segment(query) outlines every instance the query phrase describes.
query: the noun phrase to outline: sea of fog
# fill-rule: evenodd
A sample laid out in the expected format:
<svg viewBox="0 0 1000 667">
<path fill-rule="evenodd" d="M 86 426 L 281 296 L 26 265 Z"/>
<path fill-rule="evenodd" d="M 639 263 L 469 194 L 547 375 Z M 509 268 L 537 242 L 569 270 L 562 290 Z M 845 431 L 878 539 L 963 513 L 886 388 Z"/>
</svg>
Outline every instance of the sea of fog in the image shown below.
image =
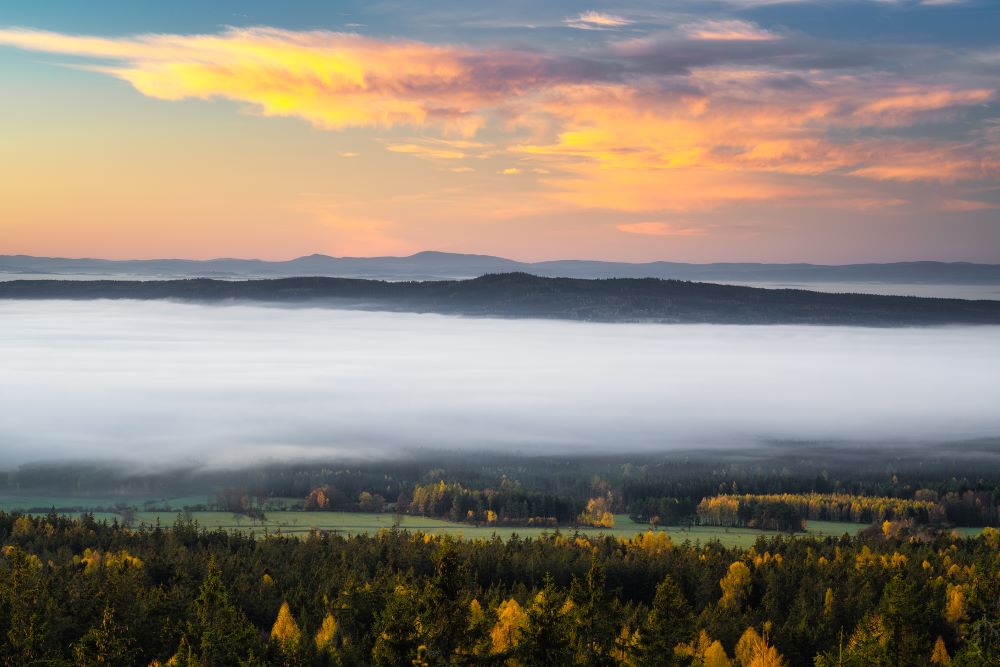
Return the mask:
<svg viewBox="0 0 1000 667">
<path fill-rule="evenodd" d="M 1000 326 L 893 329 L 831 327 L 603 324 L 534 320 L 477 319 L 432 315 L 255 306 L 215 306 L 133 301 L 0 301 L 0 468 L 40 460 L 120 457 L 138 462 L 228 464 L 297 457 L 381 456 L 412 448 L 484 449 L 527 453 L 656 450 L 696 446 L 754 444 L 770 439 L 812 439 L 937 441 L 1000 435 Z"/>
</svg>

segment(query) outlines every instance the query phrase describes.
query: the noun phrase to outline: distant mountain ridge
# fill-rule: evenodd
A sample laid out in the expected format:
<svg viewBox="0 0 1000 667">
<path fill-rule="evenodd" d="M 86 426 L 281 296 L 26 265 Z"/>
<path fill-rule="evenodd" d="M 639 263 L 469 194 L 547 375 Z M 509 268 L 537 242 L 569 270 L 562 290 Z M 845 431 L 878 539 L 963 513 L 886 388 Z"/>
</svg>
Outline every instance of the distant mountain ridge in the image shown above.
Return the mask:
<svg viewBox="0 0 1000 667">
<path fill-rule="evenodd" d="M 223 258 L 208 260 L 163 259 L 141 260 L 70 259 L 11 255 L 0 256 L 0 274 L 9 279 L 23 274 L 105 276 L 119 275 L 141 278 L 204 278 L 232 279 L 316 276 L 392 280 L 433 280 L 474 278 L 485 274 L 520 272 L 541 276 L 591 279 L 602 278 L 655 278 L 715 282 L 858 282 L 1000 285 L 1000 264 L 923 261 L 839 265 L 746 263 L 720 263 L 698 264 L 662 261 L 643 263 L 633 263 L 581 260 L 558 260 L 529 263 L 494 256 L 426 251 L 403 257 L 334 257 L 316 254 L 285 261 Z"/>
<path fill-rule="evenodd" d="M 828 293 L 785 289 L 779 290 L 649 278 L 583 279 L 541 277 L 523 273 L 501 273 L 466 280 L 390 282 L 364 279 L 313 277 L 228 281 L 201 279 L 158 281 L 19 280 L 0 282 L 0 299 L 38 300 L 43 299 L 109 299 L 180 300 L 200 302 L 253 302 L 352 309 L 516 318 L 541 318 L 609 322 L 701 323 L 730 324 L 811 324 L 871 326 L 915 326 L 953 324 L 1000 324 L 1000 301 L 949 299 Z"/>
</svg>

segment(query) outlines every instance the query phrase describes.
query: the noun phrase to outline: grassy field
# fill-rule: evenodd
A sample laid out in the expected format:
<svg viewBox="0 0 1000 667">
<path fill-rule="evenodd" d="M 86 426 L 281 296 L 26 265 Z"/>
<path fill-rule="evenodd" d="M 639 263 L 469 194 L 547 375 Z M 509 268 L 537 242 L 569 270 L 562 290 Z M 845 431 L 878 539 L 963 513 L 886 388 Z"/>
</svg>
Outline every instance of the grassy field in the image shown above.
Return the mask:
<svg viewBox="0 0 1000 667">
<path fill-rule="evenodd" d="M 268 513 L 266 522 L 253 521 L 224 512 L 192 512 L 191 517 L 203 528 L 250 531 L 261 536 L 264 532 L 297 535 L 307 534 L 312 529 L 349 534 L 372 533 L 384 528 L 391 528 L 396 518 L 390 514 L 288 511 Z M 402 516 L 399 527 L 407 530 L 472 538 L 489 538 L 496 534 L 504 540 L 515 534 L 523 537 L 536 536 L 554 530 L 545 528 L 476 526 L 423 517 Z M 764 531 L 736 528 L 728 529 L 703 526 L 695 526 L 690 528 L 670 527 L 661 528 L 676 542 L 707 542 L 716 539 L 728 546 L 750 546 Z M 590 535 L 608 534 L 628 538 L 651 529 L 648 525 L 635 523 L 626 515 L 616 515 L 614 529 L 580 528 L 579 533 Z M 806 534 L 822 536 L 856 532 L 864 527 L 857 524 L 828 522 L 814 522 Z M 135 517 L 136 525 L 171 525 L 179 514 L 170 512 L 138 512 Z M 563 527 L 561 531 L 565 533 L 575 530 Z"/>
<path fill-rule="evenodd" d="M 392 527 L 396 518 L 391 514 L 333 512 L 276 511 L 266 511 L 266 520 L 261 522 L 227 512 L 207 511 L 190 512 L 189 516 L 204 528 L 271 534 L 304 535 L 314 529 L 345 534 L 365 534 Z M 80 509 L 111 508 L 121 503 L 137 507 L 151 507 L 156 511 L 135 511 L 133 526 L 171 526 L 182 514 L 180 510 L 185 506 L 205 504 L 210 499 L 198 496 L 160 499 L 138 498 L 110 497 L 100 498 L 52 497 L 0 495 L 0 511 L 31 511 L 36 514 L 44 514 L 43 508 L 74 508 L 62 513 L 79 517 Z M 496 534 L 504 540 L 515 534 L 524 537 L 534 536 L 555 530 L 546 528 L 477 526 L 423 517 L 402 516 L 399 527 L 407 530 L 472 538 L 489 538 Z M 726 546 L 749 547 L 761 535 L 776 534 L 753 529 L 700 526 L 687 527 L 667 526 L 658 529 L 667 532 L 674 542 L 705 542 L 717 540 Z M 588 535 L 609 534 L 628 538 L 651 529 L 647 524 L 636 524 L 626 515 L 616 515 L 614 528 L 609 529 L 591 528 L 579 529 L 580 533 Z M 839 537 L 845 533 L 854 534 L 863 529 L 865 525 L 843 522 L 810 521 L 805 535 Z M 267 502 L 270 507 L 288 508 L 299 504 L 302 500 L 276 498 Z M 112 512 L 93 512 L 98 521 L 112 521 L 121 517 Z M 981 528 L 956 528 L 956 532 L 964 537 L 977 536 Z M 563 527 L 560 532 L 572 533 L 575 529 Z"/>
<path fill-rule="evenodd" d="M 0 494 L 0 509 L 7 511 L 23 511 L 44 512 L 54 507 L 59 511 L 70 509 L 74 511 L 87 511 L 99 508 L 110 509 L 124 506 L 142 508 L 149 502 L 151 508 L 179 511 L 186 506 L 204 505 L 215 500 L 214 496 L 189 496 L 169 498 L 158 498 L 127 496 L 84 497 L 58 496 L 29 496 L 10 494 Z"/>
</svg>

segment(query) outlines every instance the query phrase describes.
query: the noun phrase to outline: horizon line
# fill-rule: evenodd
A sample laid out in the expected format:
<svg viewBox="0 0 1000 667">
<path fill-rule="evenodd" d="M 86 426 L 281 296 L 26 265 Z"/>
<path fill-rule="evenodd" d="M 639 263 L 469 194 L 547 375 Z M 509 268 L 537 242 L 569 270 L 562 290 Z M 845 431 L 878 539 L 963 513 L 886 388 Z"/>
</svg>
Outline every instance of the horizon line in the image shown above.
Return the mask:
<svg viewBox="0 0 1000 667">
<path fill-rule="evenodd" d="M 656 264 L 672 264 L 692 266 L 731 265 L 755 265 L 837 267 L 876 265 L 921 264 L 940 264 L 982 266 L 1000 266 L 1000 262 L 977 262 L 965 260 L 915 259 L 876 261 L 863 261 L 839 263 L 821 263 L 801 261 L 768 261 L 756 260 L 695 262 L 660 259 L 645 261 L 575 258 L 564 258 L 530 261 L 483 253 L 438 250 L 428 249 L 405 255 L 331 255 L 319 252 L 295 256 L 285 259 L 267 259 L 256 257 L 221 256 L 205 258 L 171 257 L 147 257 L 113 258 L 85 256 L 73 257 L 46 255 L 33 255 L 25 253 L 0 254 L 0 259 L 19 258 L 66 261 L 96 261 L 114 263 L 139 262 L 180 262 L 203 263 L 226 261 L 255 262 L 270 264 L 284 264 L 304 259 L 319 258 L 334 260 L 392 260 L 411 259 L 424 255 L 439 255 L 500 260 L 530 266 L 563 262 L 579 262 L 641 266 Z"/>
</svg>

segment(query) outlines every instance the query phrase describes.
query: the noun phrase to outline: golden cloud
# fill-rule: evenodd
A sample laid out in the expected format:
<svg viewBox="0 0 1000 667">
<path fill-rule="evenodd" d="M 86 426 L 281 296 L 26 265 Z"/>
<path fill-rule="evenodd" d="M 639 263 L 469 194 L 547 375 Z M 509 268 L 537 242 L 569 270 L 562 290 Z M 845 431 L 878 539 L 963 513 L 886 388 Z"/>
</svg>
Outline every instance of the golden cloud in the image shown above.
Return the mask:
<svg viewBox="0 0 1000 667">
<path fill-rule="evenodd" d="M 223 98 L 248 104 L 266 116 L 300 117 L 325 130 L 352 127 L 437 126 L 445 131 L 471 137 L 486 121 L 483 113 L 519 85 L 518 70 L 531 78 L 539 58 L 528 54 L 500 52 L 485 53 L 462 48 L 407 41 L 378 40 L 353 34 L 320 31 L 298 32 L 268 28 L 231 29 L 219 35 L 144 35 L 132 38 L 107 39 L 28 30 L 0 30 L 0 44 L 44 52 L 114 60 L 118 63 L 91 67 L 124 80 L 149 97 L 166 100 Z M 483 76 L 483 60 L 511 75 L 505 81 Z"/>
<path fill-rule="evenodd" d="M 551 199 L 565 205 L 635 211 L 704 209 L 738 202 L 850 201 L 865 209 L 895 198 L 877 193 L 839 197 L 821 176 L 851 177 L 876 182 L 995 180 L 1000 177 L 1000 149 L 996 135 L 965 142 L 865 135 L 860 130 L 913 124 L 995 100 L 995 91 L 981 87 L 936 85 L 923 86 L 886 75 L 863 78 L 798 72 L 804 86 L 773 86 L 774 68 L 696 68 L 684 75 L 684 85 L 673 92 L 655 77 L 623 77 L 611 82 L 589 75 L 587 67 L 540 53 L 380 39 L 345 33 L 249 28 L 228 30 L 216 35 L 144 35 L 114 39 L 25 30 L 0 30 L 0 44 L 38 51 L 106 60 L 88 67 L 128 82 L 144 95 L 165 100 L 220 98 L 242 103 L 266 116 L 297 117 L 323 129 L 409 126 L 459 138 L 425 138 L 388 142 L 388 151 L 438 160 L 492 157 L 502 153 L 536 157 L 540 166 L 531 169 Z M 705 21 L 686 28 L 689 38 L 711 41 L 764 41 L 775 36 L 744 21 Z M 621 17 L 589 12 L 572 19 L 594 27 L 620 27 L 630 22 Z M 474 141 L 472 137 L 496 117 L 497 143 Z M 528 168 L 491 166 L 498 175 L 516 175 Z"/>
</svg>

